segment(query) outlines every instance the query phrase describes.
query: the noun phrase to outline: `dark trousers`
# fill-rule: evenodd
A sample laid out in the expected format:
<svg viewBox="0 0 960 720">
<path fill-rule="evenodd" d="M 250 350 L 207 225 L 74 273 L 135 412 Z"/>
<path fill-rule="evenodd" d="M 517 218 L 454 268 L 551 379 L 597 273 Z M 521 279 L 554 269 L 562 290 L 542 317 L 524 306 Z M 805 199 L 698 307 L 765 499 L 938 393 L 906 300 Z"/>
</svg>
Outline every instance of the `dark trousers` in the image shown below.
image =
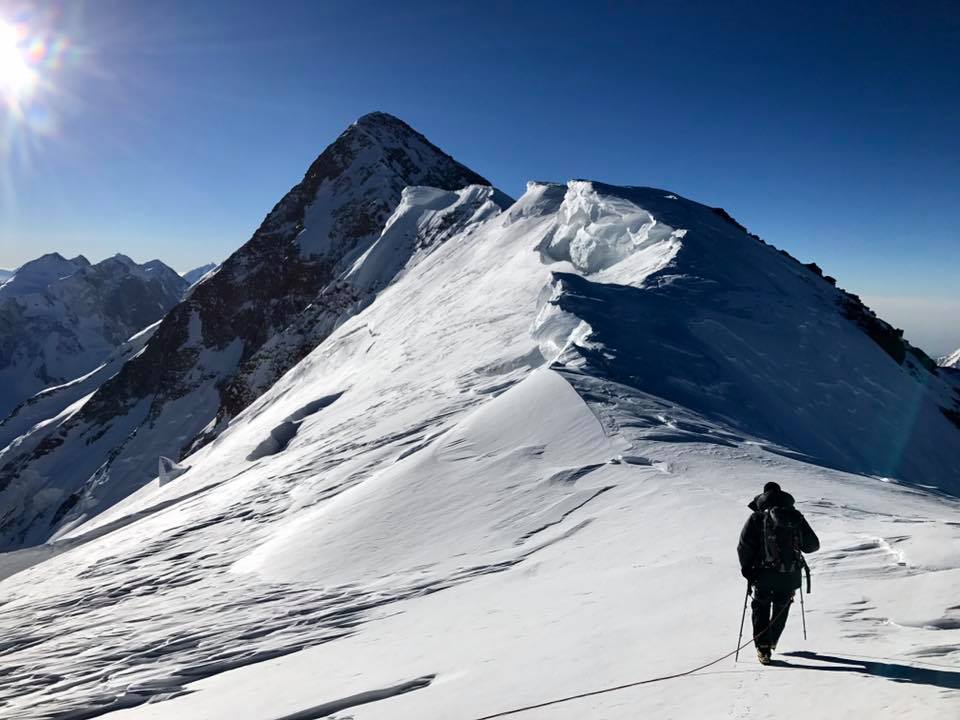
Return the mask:
<svg viewBox="0 0 960 720">
<path fill-rule="evenodd" d="M 789 611 L 794 595 L 794 590 L 786 592 L 754 588 L 752 604 L 752 621 L 756 646 L 768 648 L 776 645 L 784 629 Z"/>
</svg>

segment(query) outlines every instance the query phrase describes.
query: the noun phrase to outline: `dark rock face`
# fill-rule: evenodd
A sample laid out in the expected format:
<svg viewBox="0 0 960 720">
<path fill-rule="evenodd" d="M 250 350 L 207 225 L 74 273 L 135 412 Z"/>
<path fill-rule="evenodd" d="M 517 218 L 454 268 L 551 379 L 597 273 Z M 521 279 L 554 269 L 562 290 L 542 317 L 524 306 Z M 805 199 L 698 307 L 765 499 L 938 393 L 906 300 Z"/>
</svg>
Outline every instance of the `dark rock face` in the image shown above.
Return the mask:
<svg viewBox="0 0 960 720">
<path fill-rule="evenodd" d="M 245 408 L 267 390 L 289 369 L 321 343 L 346 318 L 359 312 L 373 301 L 383 286 L 356 286 L 350 278 L 335 280 L 324 286 L 311 303 L 300 312 L 281 333 L 275 335 L 244 362 L 233 377 L 221 387 L 222 404 L 216 427 L 227 421 Z M 411 255 L 439 245 L 466 227 L 486 202 L 503 209 L 513 201 L 495 189 L 464 201 L 443 214 L 429 227 L 421 229 L 414 247 L 409 249 Z M 191 452 L 215 437 L 216 432 L 199 437 L 197 443 L 184 452 Z"/>
<path fill-rule="evenodd" d="M 202 346 L 222 349 L 239 339 L 242 343 L 238 366 L 248 361 L 268 340 L 297 320 L 303 310 L 312 304 L 338 311 L 356 299 L 330 285 L 344 258 L 362 241 L 377 236 L 399 201 L 404 186 L 423 185 L 453 190 L 472 184 L 490 185 L 488 181 L 452 159 L 399 119 L 383 113 L 373 113 L 359 119 L 316 159 L 302 180 L 273 209 L 250 240 L 225 261 L 217 273 L 199 285 L 192 294 L 162 325 L 142 356 L 120 374 L 131 376 L 129 390 L 120 393 L 120 397 L 142 397 L 163 387 L 160 398 L 191 390 L 174 377 L 191 366 L 197 351 L 186 344 L 190 319 L 194 312 L 202 328 Z M 307 225 L 307 209 L 322 187 L 344 202 L 332 206 L 329 241 L 323 253 L 311 253 L 298 244 L 298 237 L 311 230 Z M 222 415 L 235 416 L 259 395 L 243 391 L 231 381 L 233 371 L 219 381 Z M 316 339 L 308 335 L 306 343 L 291 354 L 271 357 L 272 375 L 278 377 L 316 345 Z M 175 372 L 146 371 L 169 362 L 176 355 Z M 113 411 L 108 403 L 100 412 L 105 418 Z"/>
<path fill-rule="evenodd" d="M 903 338 L 903 330 L 890 325 L 878 317 L 874 312 L 864 305 L 858 296 L 841 290 L 841 306 L 844 316 L 854 322 L 898 364 L 902 366 L 909 356 L 928 372 L 934 375 L 938 373 L 937 363 L 920 349 L 912 345 Z"/>
<path fill-rule="evenodd" d="M 450 190 L 490 182 L 452 159 L 399 119 L 381 112 L 361 117 L 316 159 L 302 180 L 277 203 L 250 240 L 228 258 L 218 270 L 191 288 L 186 298 L 168 313 L 142 351 L 123 365 L 72 417 L 29 441 L 17 453 L 0 453 L 0 502 L 0 546 L 13 546 L 45 540 L 55 525 L 83 513 L 88 506 L 103 509 L 155 476 L 158 455 L 177 458 L 189 449 L 215 437 L 226 423 L 269 387 L 269 383 L 235 382 L 239 372 L 276 378 L 289 369 L 333 329 L 314 326 L 317 314 L 329 319 L 357 300 L 350 289 L 336 285 L 336 277 L 378 236 L 407 186 L 424 185 Z M 47 501 L 42 507 L 30 498 L 41 488 Z M 286 340 L 257 353 L 291 327 Z"/>
</svg>

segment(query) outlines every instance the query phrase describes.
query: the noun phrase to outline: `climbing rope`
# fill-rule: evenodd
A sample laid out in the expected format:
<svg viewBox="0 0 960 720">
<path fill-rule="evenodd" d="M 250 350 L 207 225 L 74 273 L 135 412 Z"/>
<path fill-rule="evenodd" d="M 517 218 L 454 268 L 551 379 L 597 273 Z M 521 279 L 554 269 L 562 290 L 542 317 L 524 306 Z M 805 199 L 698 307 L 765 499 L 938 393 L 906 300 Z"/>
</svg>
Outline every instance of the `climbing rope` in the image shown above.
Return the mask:
<svg viewBox="0 0 960 720">
<path fill-rule="evenodd" d="M 478 718 L 475 720 L 491 720 L 563 703 L 578 699 L 614 692 L 630 688 L 677 678 L 691 675 L 714 665 L 736 654 L 766 632 L 789 607 L 791 603 L 788 603 L 772 618 L 770 624 L 761 631 L 732 651 L 718 658 L 692 669 L 668 675 L 633 682 L 592 691 L 585 692 L 535 704 L 496 713 Z"/>
</svg>

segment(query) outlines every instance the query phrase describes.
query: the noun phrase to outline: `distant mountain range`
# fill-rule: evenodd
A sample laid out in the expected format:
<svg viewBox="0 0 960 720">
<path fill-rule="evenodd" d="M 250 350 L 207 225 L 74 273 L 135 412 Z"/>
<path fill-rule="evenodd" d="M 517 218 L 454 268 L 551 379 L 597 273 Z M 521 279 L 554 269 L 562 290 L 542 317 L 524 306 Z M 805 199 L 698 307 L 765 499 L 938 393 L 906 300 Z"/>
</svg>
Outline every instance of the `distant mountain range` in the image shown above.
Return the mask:
<svg viewBox="0 0 960 720">
<path fill-rule="evenodd" d="M 67 259 L 55 252 L 24 264 L 0 285 L 0 418 L 5 417 L 18 404 L 44 389 L 74 379 L 96 368 L 134 334 L 156 321 L 181 299 L 188 283 L 173 270 L 157 259 L 140 265 L 124 255 L 117 255 L 93 265 L 83 256 Z"/>
</svg>

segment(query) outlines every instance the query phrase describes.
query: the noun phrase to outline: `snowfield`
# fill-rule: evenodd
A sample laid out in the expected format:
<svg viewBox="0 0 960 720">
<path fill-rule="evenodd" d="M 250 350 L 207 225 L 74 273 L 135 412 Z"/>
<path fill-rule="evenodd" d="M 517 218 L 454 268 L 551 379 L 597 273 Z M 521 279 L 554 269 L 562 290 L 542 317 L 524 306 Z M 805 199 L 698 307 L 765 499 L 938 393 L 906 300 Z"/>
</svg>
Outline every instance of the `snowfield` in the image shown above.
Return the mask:
<svg viewBox="0 0 960 720">
<path fill-rule="evenodd" d="M 454 192 L 408 189 L 379 239 L 364 251 L 377 262 L 351 266 L 351 280 L 380 294 L 336 329 L 207 445 L 107 510 L 57 534 L 51 543 L 0 556 L 1 714 L 13 718 L 141 720 L 478 719 L 624 684 L 630 686 L 511 714 L 516 718 L 945 718 L 960 709 L 960 431 L 949 418 L 959 392 L 956 378 L 929 369 L 909 348 L 900 363 L 843 310 L 845 298 L 829 281 L 757 239 L 720 213 L 665 191 L 573 181 L 567 185 L 531 183 L 522 199 L 503 211 L 478 188 Z M 750 648 L 694 674 L 640 685 L 645 680 L 682 673 L 734 652 L 745 590 L 734 551 L 748 502 L 771 479 L 793 494 L 823 543 L 812 557 L 813 593 L 804 597 L 809 640 L 803 641 L 799 606 L 795 606 L 773 667 L 761 668 Z M 425 242 L 453 220 L 461 225 L 442 242 Z"/>
</svg>

